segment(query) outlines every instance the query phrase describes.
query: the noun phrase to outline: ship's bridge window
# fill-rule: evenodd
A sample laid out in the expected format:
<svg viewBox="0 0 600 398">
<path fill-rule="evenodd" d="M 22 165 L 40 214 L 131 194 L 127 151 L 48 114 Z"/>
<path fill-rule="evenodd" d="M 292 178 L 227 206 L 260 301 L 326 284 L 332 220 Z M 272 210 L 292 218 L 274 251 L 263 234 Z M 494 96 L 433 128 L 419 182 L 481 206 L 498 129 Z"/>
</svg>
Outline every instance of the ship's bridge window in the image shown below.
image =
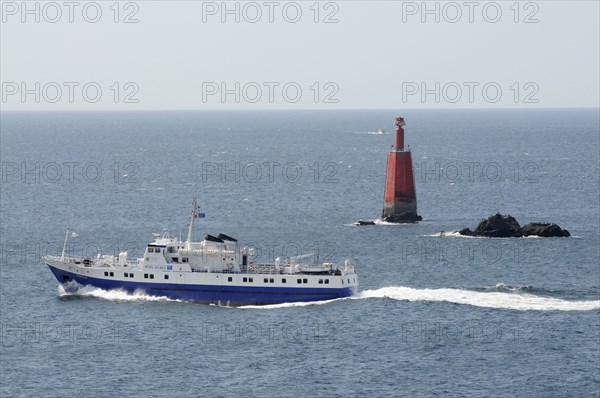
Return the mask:
<svg viewBox="0 0 600 398">
<path fill-rule="evenodd" d="M 148 251 L 149 253 L 153 253 L 154 251 L 154 247 L 148 247 Z"/>
<path fill-rule="evenodd" d="M 182 257 L 182 263 L 187 263 L 188 262 L 188 258 L 184 257 Z"/>
<path fill-rule="evenodd" d="M 161 253 L 161 249 L 159 248 L 155 248 L 155 252 L 157 253 Z"/>
<path fill-rule="evenodd" d="M 175 248 L 171 246 L 169 247 L 168 248 L 168 253 L 173 253 L 175 252 Z"/>
</svg>

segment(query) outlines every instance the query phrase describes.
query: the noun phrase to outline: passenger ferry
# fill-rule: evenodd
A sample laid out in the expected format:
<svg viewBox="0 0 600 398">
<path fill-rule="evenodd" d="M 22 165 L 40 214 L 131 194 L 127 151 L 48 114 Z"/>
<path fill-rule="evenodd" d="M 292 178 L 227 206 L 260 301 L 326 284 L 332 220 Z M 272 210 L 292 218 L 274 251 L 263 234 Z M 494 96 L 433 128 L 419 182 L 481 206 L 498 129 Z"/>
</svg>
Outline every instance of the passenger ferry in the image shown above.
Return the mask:
<svg viewBox="0 0 600 398">
<path fill-rule="evenodd" d="M 230 306 L 274 304 L 288 302 L 302 302 L 326 300 L 352 296 L 358 290 L 358 277 L 353 267 L 347 259 L 343 267 L 329 262 L 302 264 L 298 258 L 288 257 L 282 261 L 279 257 L 273 264 L 256 264 L 250 261 L 254 250 L 249 247 L 241 247 L 237 240 L 224 234 L 216 236 L 208 235 L 201 242 L 193 242 L 192 233 L 195 219 L 202 216 L 194 199 L 186 242 L 170 237 L 167 229 L 161 234 L 154 234 L 155 240 L 146 246 L 143 258 L 129 259 L 127 252 L 121 252 L 118 256 L 98 254 L 96 258 L 65 257 L 67 242 L 72 233 L 67 231 L 61 256 L 44 256 L 43 260 L 67 291 L 72 291 L 84 286 L 92 286 L 104 289 L 120 289 L 132 293 L 138 291 L 151 295 Z"/>
</svg>

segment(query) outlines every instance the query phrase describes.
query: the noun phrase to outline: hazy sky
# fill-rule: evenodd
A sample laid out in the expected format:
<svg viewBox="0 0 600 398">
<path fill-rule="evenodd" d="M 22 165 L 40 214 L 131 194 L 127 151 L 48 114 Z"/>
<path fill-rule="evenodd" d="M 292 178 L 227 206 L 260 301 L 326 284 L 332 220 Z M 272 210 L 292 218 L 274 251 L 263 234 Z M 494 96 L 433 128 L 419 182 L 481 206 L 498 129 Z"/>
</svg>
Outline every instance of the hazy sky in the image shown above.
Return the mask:
<svg viewBox="0 0 600 398">
<path fill-rule="evenodd" d="M 2 1 L 1 54 L 2 110 L 93 109 L 288 109 L 486 107 L 599 107 L 599 1 L 476 2 L 327 1 L 283 1 L 233 2 L 167 1 L 99 2 L 28 2 L 26 11 L 20 2 Z"/>
</svg>

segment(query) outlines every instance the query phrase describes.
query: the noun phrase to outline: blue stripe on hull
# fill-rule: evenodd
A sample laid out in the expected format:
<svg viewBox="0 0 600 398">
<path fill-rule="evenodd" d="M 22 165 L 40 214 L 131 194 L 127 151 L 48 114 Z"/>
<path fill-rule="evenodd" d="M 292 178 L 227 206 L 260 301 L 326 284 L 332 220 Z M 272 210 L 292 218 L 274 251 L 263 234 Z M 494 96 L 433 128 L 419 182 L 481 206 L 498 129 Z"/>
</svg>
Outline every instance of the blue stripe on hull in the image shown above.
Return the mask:
<svg viewBox="0 0 600 398">
<path fill-rule="evenodd" d="M 272 304 L 288 302 L 302 302 L 317 301 L 348 297 L 356 292 L 356 287 L 338 288 L 302 288 L 260 287 L 233 286 L 150 283 L 110 280 L 88 277 L 62 270 L 48 265 L 59 282 L 64 285 L 66 277 L 82 285 L 89 285 L 107 290 L 116 289 L 124 290 L 130 293 L 141 290 L 150 295 L 166 297 L 173 299 L 191 300 L 208 303 L 227 302 L 231 305 L 266 304 Z"/>
</svg>

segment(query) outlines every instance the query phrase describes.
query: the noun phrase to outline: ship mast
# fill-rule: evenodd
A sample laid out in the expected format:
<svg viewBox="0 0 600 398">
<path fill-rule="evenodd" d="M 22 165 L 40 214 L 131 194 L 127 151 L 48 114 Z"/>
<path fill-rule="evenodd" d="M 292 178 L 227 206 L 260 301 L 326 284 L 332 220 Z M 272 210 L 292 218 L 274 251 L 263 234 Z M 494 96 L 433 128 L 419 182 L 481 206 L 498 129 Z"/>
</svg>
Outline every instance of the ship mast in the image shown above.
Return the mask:
<svg viewBox="0 0 600 398">
<path fill-rule="evenodd" d="M 194 220 L 196 218 L 197 214 L 197 202 L 195 197 L 192 204 L 192 207 L 191 216 L 190 220 L 187 239 L 187 250 L 191 249 L 192 235 Z"/>
</svg>

